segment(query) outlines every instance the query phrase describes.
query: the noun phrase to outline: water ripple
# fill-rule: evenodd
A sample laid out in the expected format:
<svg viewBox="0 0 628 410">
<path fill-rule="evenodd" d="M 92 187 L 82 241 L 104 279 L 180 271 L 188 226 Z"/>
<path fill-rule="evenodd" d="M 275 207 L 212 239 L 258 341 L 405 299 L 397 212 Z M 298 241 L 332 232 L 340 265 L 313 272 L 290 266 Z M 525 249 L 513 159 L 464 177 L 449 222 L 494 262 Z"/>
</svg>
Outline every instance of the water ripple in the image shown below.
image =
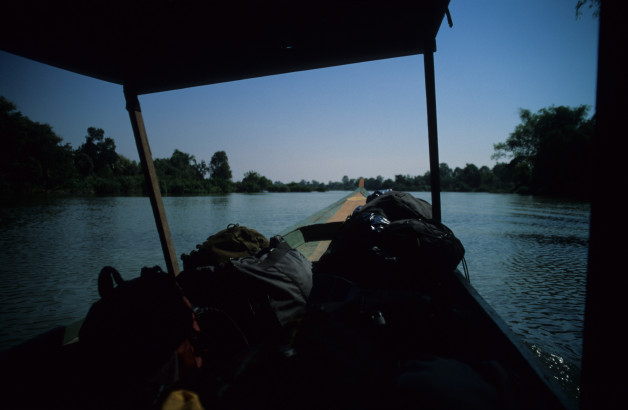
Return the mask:
<svg viewBox="0 0 628 410">
<path fill-rule="evenodd" d="M 465 247 L 472 284 L 514 331 L 554 369 L 559 369 L 557 376 L 575 380 L 581 357 L 589 219 L 588 203 L 559 201 L 529 196 L 464 193 L 442 193 L 443 222 L 453 230 Z M 96 277 L 104 265 L 113 265 L 127 278 L 136 277 L 143 266 L 165 265 L 148 198 L 120 198 L 66 198 L 20 203 L 3 203 L 0 209 L 0 319 L 0 349 L 6 348 L 52 327 L 82 317 L 97 298 Z M 273 235 L 344 196 L 346 192 L 304 193 L 191 197 L 166 197 L 164 201 L 177 253 L 187 253 L 212 234 L 232 223 L 238 223 L 258 230 L 267 236 Z M 414 195 L 430 201 L 430 194 L 422 192 Z"/>
</svg>

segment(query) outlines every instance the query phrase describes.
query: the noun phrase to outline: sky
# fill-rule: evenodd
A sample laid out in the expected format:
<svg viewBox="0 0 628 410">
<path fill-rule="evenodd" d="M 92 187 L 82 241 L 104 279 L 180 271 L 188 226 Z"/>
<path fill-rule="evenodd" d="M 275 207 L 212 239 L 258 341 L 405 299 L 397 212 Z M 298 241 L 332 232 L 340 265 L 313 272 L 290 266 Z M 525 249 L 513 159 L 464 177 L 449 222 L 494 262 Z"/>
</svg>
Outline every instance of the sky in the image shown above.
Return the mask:
<svg viewBox="0 0 628 410">
<path fill-rule="evenodd" d="M 410 56 L 145 95 L 139 97 L 153 158 L 169 158 L 176 148 L 208 162 L 216 151 L 226 151 L 235 180 L 241 180 L 246 171 L 254 171 L 274 181 L 340 181 L 345 174 L 348 178 L 405 175 L 423 175 L 429 168 L 425 87 L 423 56 Z M 494 167 L 493 145 L 506 140 L 520 121 L 520 108 L 535 112 L 544 107 L 590 105 L 592 115 L 595 104 L 599 20 L 587 9 L 578 19 L 575 13 L 576 0 L 452 0 L 450 6 L 453 28 L 444 19 L 436 40 L 435 66 L 439 145 L 439 162 L 448 164 L 452 169 L 469 165 Z M 61 70 L 0 51 L 0 94 L 16 105 L 18 110 L 32 120 L 51 125 L 54 132 L 75 148 L 84 142 L 88 127 L 103 128 L 106 136 L 114 138 L 118 153 L 136 161 L 138 157 L 121 86 Z"/>
</svg>

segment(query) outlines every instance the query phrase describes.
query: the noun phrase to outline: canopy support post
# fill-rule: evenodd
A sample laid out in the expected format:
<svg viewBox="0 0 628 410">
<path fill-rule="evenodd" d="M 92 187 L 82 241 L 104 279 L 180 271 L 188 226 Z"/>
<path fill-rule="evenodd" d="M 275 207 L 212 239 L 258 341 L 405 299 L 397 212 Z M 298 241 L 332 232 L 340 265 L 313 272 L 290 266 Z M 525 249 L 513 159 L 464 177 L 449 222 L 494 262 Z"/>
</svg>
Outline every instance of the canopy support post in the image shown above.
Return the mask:
<svg viewBox="0 0 628 410">
<path fill-rule="evenodd" d="M 625 57 L 625 47 L 617 46 L 617 38 L 626 38 L 628 31 L 625 21 L 628 5 L 620 1 L 602 1 L 600 5 L 595 123 L 592 171 L 592 185 L 588 264 L 584 320 L 580 408 L 584 410 L 605 408 L 616 409 L 625 407 L 626 389 L 628 382 L 628 358 L 625 353 L 625 338 L 620 336 L 620 327 L 624 326 L 628 309 L 626 290 L 628 286 L 628 277 L 625 273 L 625 244 L 616 238 L 625 225 L 622 216 L 625 212 L 625 203 L 617 198 L 617 186 L 608 176 L 624 170 L 625 153 L 620 147 L 624 136 L 616 131 L 625 126 L 626 100 L 628 81 L 625 74 L 628 67 Z"/>
<path fill-rule="evenodd" d="M 438 142 L 436 106 L 434 60 L 432 51 L 426 51 L 424 54 L 424 64 L 427 108 L 428 134 L 429 147 L 430 169 L 432 208 L 433 218 L 440 222 L 441 218 L 440 178 L 439 167 Z"/>
<path fill-rule="evenodd" d="M 131 123 L 140 159 L 145 180 L 148 185 L 150 200 L 165 260 L 167 271 L 175 278 L 179 273 L 179 268 L 170 230 L 168 224 L 156 173 L 144 123 L 138 98 L 136 93 L 124 87 L 124 93 L 126 101 L 126 108 L 129 113 Z"/>
</svg>

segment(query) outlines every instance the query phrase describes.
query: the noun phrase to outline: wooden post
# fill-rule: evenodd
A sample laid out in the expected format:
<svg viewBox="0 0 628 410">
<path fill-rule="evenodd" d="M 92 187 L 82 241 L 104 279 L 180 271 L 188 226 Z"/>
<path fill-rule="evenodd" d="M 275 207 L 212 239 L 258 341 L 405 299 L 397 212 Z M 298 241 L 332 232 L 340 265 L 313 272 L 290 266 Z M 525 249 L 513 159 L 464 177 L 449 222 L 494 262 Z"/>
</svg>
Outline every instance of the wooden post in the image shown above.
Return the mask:
<svg viewBox="0 0 628 410">
<path fill-rule="evenodd" d="M 145 128 L 138 98 L 136 93 L 124 86 L 124 91 L 126 102 L 126 107 L 129 113 L 131 123 L 144 175 L 145 180 L 148 186 L 150 200 L 165 260 L 167 271 L 175 277 L 180 273 L 175 250 L 168 224 L 156 173 L 154 166 Z"/>
<path fill-rule="evenodd" d="M 434 62 L 432 50 L 424 52 L 424 63 L 427 107 L 428 133 L 429 148 L 431 186 L 432 208 L 433 218 L 441 222 L 440 178 L 439 167 L 438 142 L 436 107 L 435 85 Z"/>
<path fill-rule="evenodd" d="M 596 106 L 592 172 L 593 176 L 586 299 L 584 320 L 580 407 L 585 410 L 610 409 L 620 409 L 626 407 L 626 392 L 628 384 L 628 356 L 625 351 L 627 343 L 623 333 L 628 313 L 628 299 L 626 295 L 628 280 L 626 273 L 625 245 L 621 237 L 626 224 L 623 218 L 626 203 L 621 199 L 617 189 L 623 190 L 612 176 L 625 174 L 625 150 L 621 149 L 625 139 L 624 132 L 628 90 L 626 47 L 618 44 L 617 40 L 628 36 L 628 27 L 625 21 L 628 5 L 625 1 L 600 1 Z"/>
</svg>

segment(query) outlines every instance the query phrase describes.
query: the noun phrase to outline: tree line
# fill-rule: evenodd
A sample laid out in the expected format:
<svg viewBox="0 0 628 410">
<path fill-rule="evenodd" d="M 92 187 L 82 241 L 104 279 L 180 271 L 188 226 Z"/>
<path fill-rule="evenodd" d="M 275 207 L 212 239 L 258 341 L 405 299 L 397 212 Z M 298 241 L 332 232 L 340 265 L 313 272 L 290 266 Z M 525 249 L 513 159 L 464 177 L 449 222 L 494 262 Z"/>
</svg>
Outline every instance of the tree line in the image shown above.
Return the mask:
<svg viewBox="0 0 628 410">
<path fill-rule="evenodd" d="M 552 106 L 533 113 L 523 108 L 520 113 L 521 122 L 504 142 L 495 144 L 493 158 L 499 161 L 493 168 L 468 164 L 463 168 L 451 168 L 445 163 L 441 163 L 439 169 L 442 191 L 475 192 L 511 192 L 588 198 L 591 191 L 591 157 L 595 117 L 588 118 L 589 107 L 585 106 L 574 107 Z M 75 149 L 55 134 L 49 125 L 36 122 L 21 114 L 11 102 L 0 96 L 0 137 L 5 148 L 0 152 L 0 194 L 9 195 L 58 193 L 112 195 L 141 195 L 147 192 L 140 164 L 117 153 L 114 138 L 106 137 L 103 128 L 88 127 L 85 142 Z M 220 194 L 235 192 L 300 192 L 355 189 L 361 177 L 353 178 L 344 175 L 340 181 L 321 182 L 314 180 L 285 183 L 271 180 L 253 170 L 246 172 L 241 181 L 234 181 L 226 152 L 218 150 L 207 163 L 190 154 L 175 150 L 170 158 L 158 158 L 153 160 L 163 195 Z M 394 179 L 381 177 L 364 177 L 366 190 L 392 189 L 402 191 L 430 191 L 430 171 L 421 175 L 395 175 Z"/>
</svg>

